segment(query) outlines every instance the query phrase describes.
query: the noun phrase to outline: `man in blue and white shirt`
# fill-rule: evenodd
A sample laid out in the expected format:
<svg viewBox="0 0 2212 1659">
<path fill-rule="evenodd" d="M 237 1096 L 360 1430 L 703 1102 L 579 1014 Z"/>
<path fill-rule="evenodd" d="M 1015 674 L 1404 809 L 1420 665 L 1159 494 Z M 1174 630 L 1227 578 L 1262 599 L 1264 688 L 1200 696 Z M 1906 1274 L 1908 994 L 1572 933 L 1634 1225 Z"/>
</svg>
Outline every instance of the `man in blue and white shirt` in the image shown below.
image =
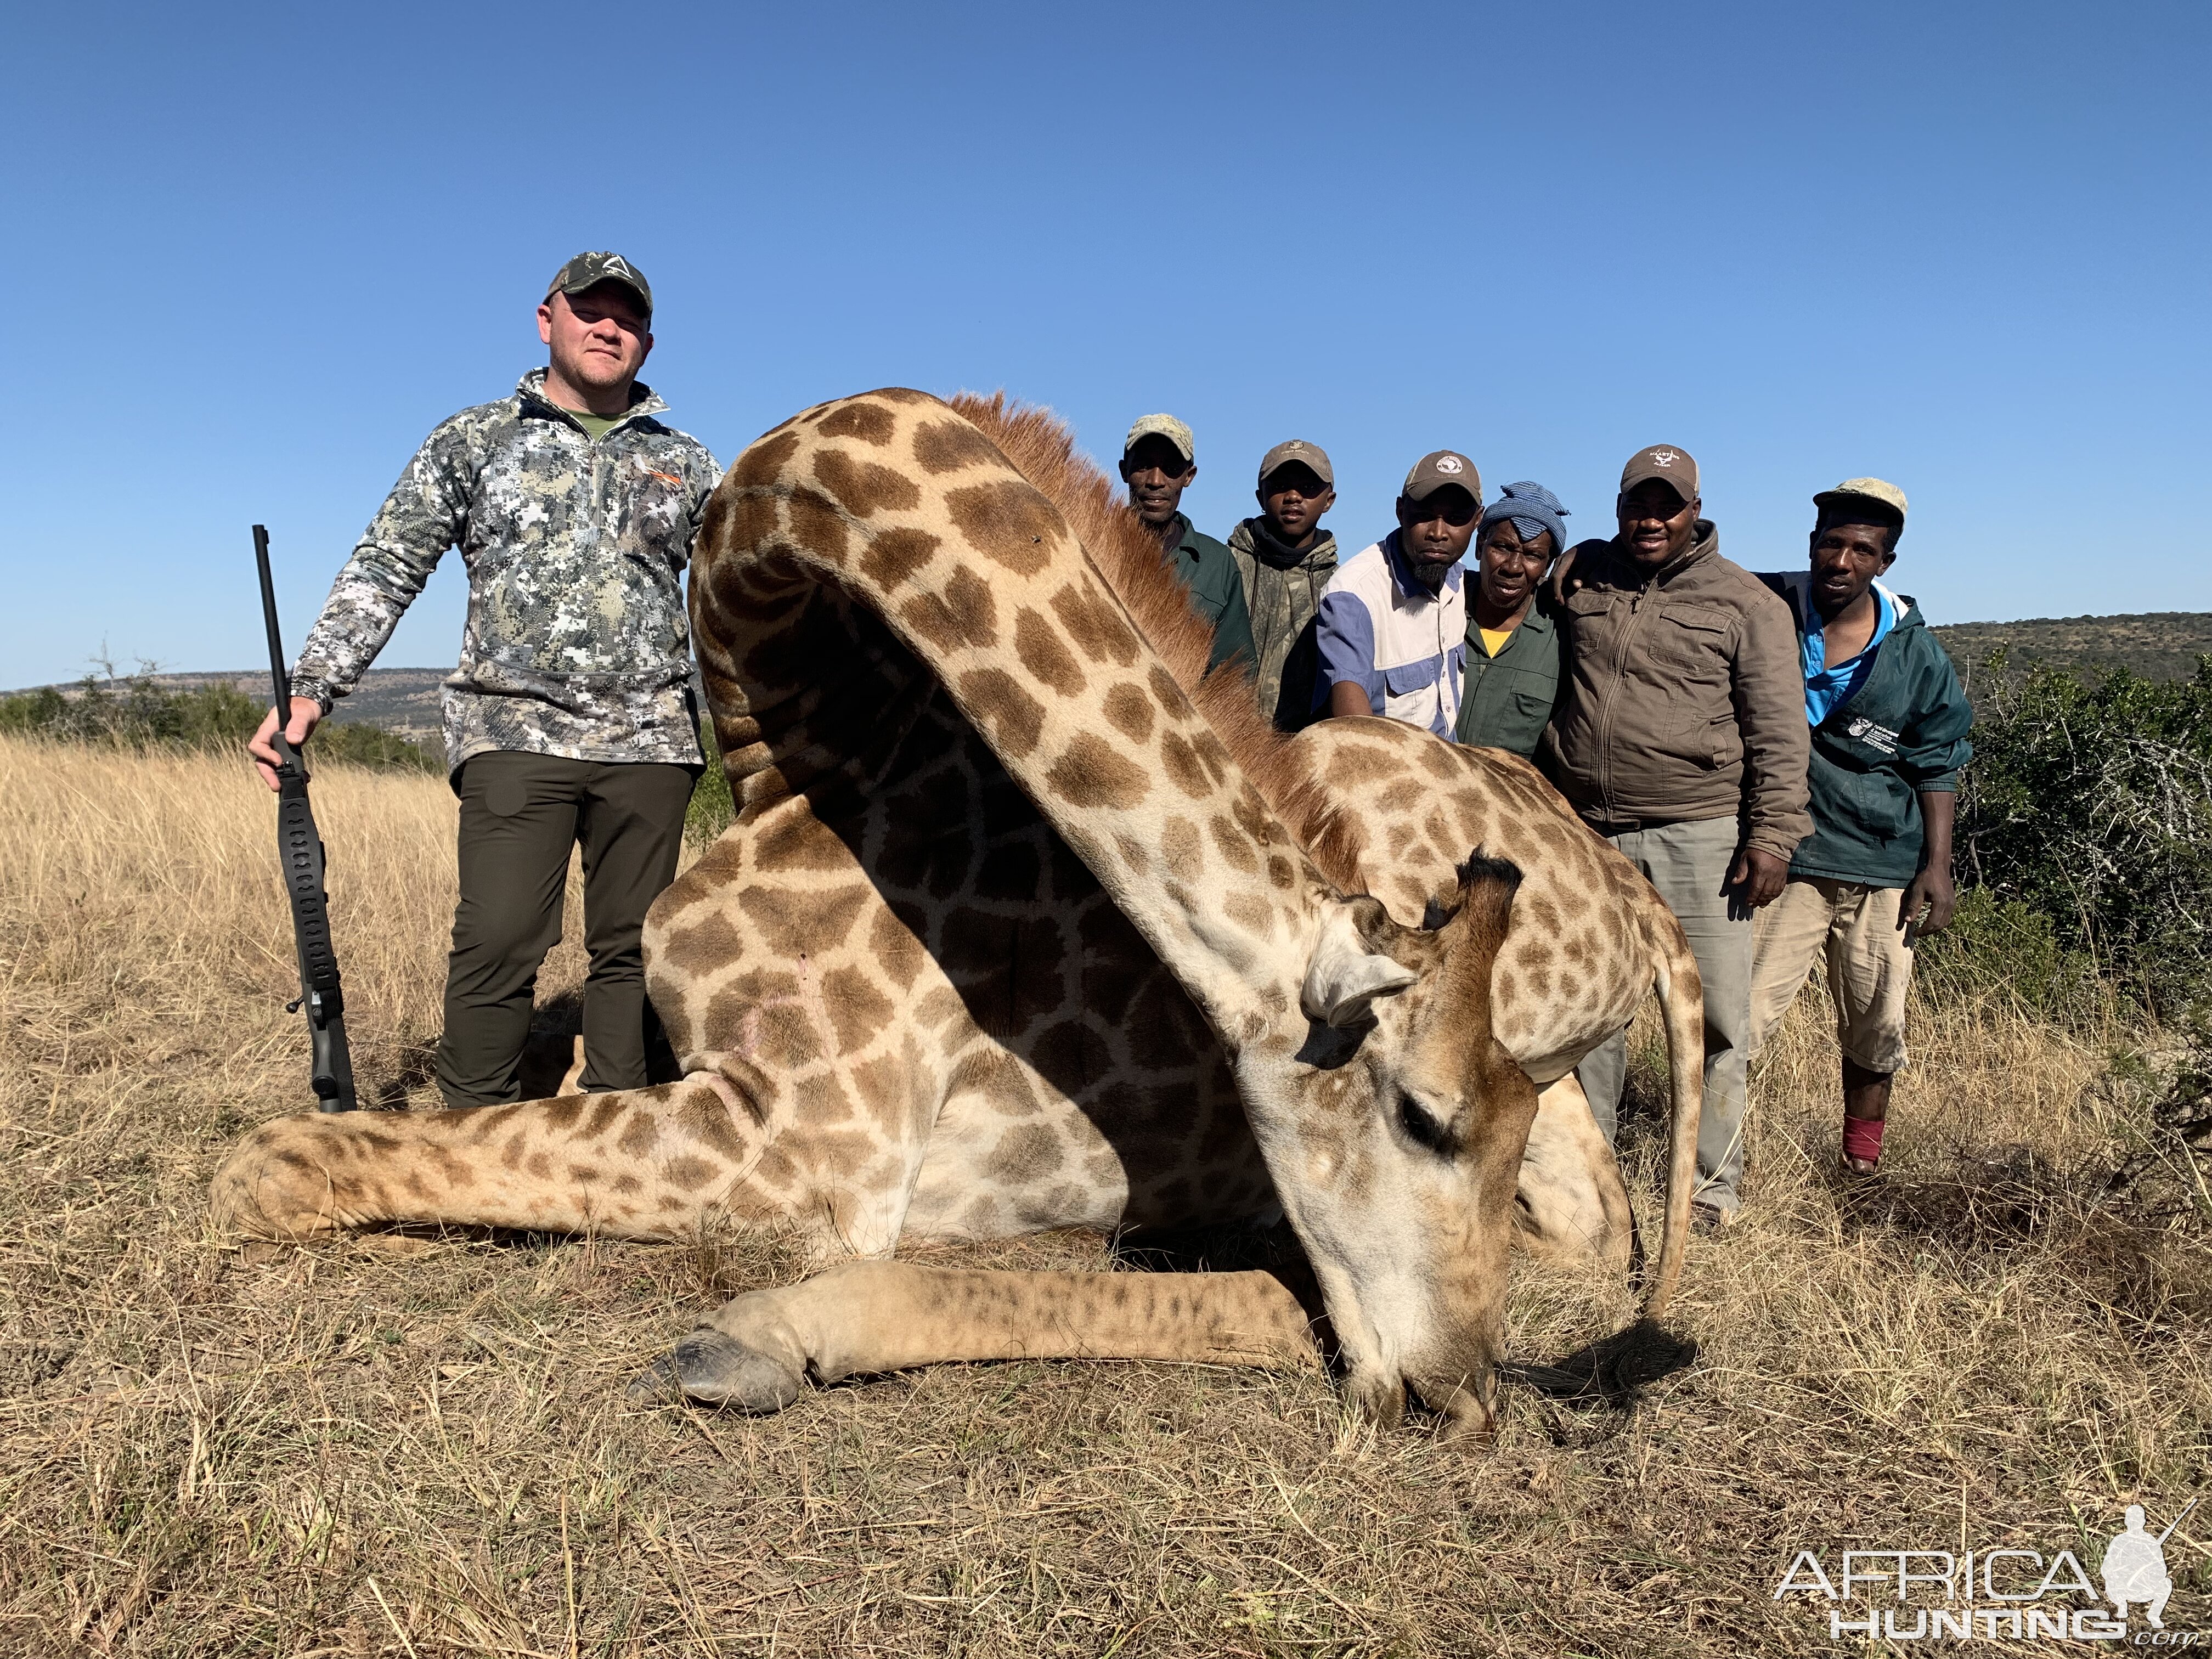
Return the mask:
<svg viewBox="0 0 2212 1659">
<path fill-rule="evenodd" d="M 1461 706 L 1467 628 L 1462 560 L 1476 531 L 1482 490 L 1475 464 L 1458 452 L 1438 451 L 1424 457 L 1408 474 L 1395 507 L 1401 528 L 1340 565 L 1324 593 L 1318 615 L 1320 709 L 1329 716 L 1382 715 L 1425 727 L 1448 739 L 1453 736 Z"/>
</svg>

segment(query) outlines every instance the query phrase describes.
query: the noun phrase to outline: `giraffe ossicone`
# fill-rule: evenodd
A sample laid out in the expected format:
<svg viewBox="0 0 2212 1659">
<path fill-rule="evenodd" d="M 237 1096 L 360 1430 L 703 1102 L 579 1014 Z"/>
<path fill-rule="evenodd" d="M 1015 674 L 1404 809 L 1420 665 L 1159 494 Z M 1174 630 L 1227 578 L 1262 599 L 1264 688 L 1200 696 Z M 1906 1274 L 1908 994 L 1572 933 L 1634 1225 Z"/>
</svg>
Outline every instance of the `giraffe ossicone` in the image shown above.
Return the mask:
<svg viewBox="0 0 2212 1659">
<path fill-rule="evenodd" d="M 1310 1260 L 1355 1405 L 1394 1421 L 1410 1391 L 1462 1430 L 1492 1425 L 1510 1238 L 1626 1265 L 1632 1231 L 1626 1189 L 1571 1073 L 1657 986 L 1670 1046 L 1673 1101 L 1664 1222 L 1646 1316 L 1664 1311 L 1685 1252 L 1702 1057 L 1701 989 L 1681 930 L 1640 875 L 1579 823 L 1527 763 L 1382 720 L 1331 720 L 1286 741 L 1266 727 L 1234 669 L 1204 674 L 1208 638 L 1148 536 L 1047 412 L 891 388 L 809 409 L 750 445 L 717 489 L 695 553 L 690 592 L 696 647 L 738 811 L 734 823 L 653 907 L 645 937 L 649 988 L 686 1075 L 659 1088 L 464 1111 L 286 1116 L 249 1134 L 216 1176 L 216 1218 L 239 1233 L 281 1240 L 398 1220 L 679 1239 L 719 1224 L 798 1229 L 823 1270 L 799 1285 L 740 1295 L 680 1343 L 665 1374 L 691 1397 L 779 1409 L 815 1381 L 956 1358 L 1091 1356 L 1313 1364 L 1309 1313 L 1274 1275 L 969 1273 L 888 1260 L 899 1245 L 1001 1237 L 1054 1227 L 1193 1226 L 1282 1211 Z"/>
</svg>

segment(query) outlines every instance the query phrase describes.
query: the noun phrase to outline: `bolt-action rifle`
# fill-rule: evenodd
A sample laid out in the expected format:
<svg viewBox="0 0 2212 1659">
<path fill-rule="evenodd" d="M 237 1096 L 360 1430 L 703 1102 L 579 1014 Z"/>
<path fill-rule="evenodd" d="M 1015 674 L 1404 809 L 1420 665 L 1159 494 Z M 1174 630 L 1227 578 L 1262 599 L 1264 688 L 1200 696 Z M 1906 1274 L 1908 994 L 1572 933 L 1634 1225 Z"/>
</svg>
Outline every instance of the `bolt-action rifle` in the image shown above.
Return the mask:
<svg viewBox="0 0 2212 1659">
<path fill-rule="evenodd" d="M 281 868 L 293 915 L 301 993 L 286 1011 L 306 1009 L 312 1040 L 311 1084 L 320 1112 L 356 1110 L 357 1103 L 344 1019 L 340 975 L 331 941 L 325 889 L 325 854 L 308 801 L 309 775 L 300 754 L 287 739 L 291 696 L 275 600 L 265 526 L 252 526 L 277 717 L 272 744 L 278 756 L 278 840 Z"/>
</svg>

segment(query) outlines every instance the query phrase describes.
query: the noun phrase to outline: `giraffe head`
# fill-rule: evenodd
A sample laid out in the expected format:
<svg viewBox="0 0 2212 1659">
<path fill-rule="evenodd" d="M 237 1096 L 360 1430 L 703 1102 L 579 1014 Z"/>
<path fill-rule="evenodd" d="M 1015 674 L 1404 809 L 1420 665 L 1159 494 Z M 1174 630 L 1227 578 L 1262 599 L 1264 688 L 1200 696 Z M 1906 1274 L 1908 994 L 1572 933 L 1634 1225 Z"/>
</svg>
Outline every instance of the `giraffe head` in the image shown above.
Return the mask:
<svg viewBox="0 0 2212 1659">
<path fill-rule="evenodd" d="M 1492 1034 L 1492 972 L 1522 872 L 1477 852 L 1462 866 L 1449 902 L 1432 902 L 1420 928 L 1396 924 L 1374 897 L 1319 896 L 1298 999 L 1304 1041 L 1286 1058 L 1265 1042 L 1249 1048 L 1239 1066 L 1283 1202 L 1320 1278 L 1357 1407 L 1383 1422 L 1400 1417 L 1407 1388 L 1457 1431 L 1486 1431 L 1492 1420 L 1517 1170 L 1536 1108 L 1536 1088 Z"/>
</svg>

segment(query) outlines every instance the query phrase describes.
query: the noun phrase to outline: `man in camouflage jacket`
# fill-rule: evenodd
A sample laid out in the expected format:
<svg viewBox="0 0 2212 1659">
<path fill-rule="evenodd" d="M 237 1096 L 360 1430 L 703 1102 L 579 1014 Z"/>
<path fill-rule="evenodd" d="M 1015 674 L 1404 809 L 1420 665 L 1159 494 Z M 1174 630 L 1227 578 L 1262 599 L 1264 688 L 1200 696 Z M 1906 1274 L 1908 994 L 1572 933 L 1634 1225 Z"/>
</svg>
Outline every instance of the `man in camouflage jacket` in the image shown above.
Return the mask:
<svg viewBox="0 0 2212 1659">
<path fill-rule="evenodd" d="M 719 471 L 705 447 L 656 418 L 666 406 L 635 378 L 652 345 L 650 289 L 619 255 L 580 254 L 557 273 L 538 313 L 550 363 L 524 376 L 513 397 L 464 410 L 439 426 L 416 455 L 342 570 L 295 667 L 289 734 L 296 744 L 356 685 L 449 545 L 461 548 L 471 589 L 459 665 L 443 686 L 447 765 L 460 802 L 460 890 L 436 1074 L 447 1103 L 456 1107 L 516 1100 L 538 966 L 558 937 L 569 848 L 583 844 L 589 974 L 583 1000 L 587 1090 L 642 1086 L 657 1030 L 645 999 L 639 933 L 647 905 L 672 879 L 690 787 L 702 765 L 683 580 L 692 541 Z M 273 712 L 252 748 L 271 786 Z"/>
</svg>

